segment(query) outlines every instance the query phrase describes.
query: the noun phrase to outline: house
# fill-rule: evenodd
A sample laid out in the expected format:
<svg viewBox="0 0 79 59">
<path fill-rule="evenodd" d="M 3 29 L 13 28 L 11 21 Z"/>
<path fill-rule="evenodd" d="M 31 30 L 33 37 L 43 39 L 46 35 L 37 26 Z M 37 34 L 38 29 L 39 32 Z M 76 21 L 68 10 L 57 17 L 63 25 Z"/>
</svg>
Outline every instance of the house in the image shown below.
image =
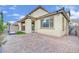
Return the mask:
<svg viewBox="0 0 79 59">
<path fill-rule="evenodd" d="M 9 25 L 8 28 L 9 32 L 10 30 L 10 33 L 14 33 L 18 31 L 19 28 L 17 24 L 10 24 L 12 23 L 8 24 Z"/>
<path fill-rule="evenodd" d="M 23 18 L 21 20 L 17 21 L 18 31 L 22 31 L 28 33 L 36 32 L 39 33 L 48 35 L 60 37 L 61 36 L 68 35 L 68 24 L 70 20 L 69 21 L 70 17 L 70 13 L 65 11 L 64 8 L 62 8 L 54 12 L 50 13 L 42 7 L 40 6 L 38 6 L 38 7 Z"/>
</svg>

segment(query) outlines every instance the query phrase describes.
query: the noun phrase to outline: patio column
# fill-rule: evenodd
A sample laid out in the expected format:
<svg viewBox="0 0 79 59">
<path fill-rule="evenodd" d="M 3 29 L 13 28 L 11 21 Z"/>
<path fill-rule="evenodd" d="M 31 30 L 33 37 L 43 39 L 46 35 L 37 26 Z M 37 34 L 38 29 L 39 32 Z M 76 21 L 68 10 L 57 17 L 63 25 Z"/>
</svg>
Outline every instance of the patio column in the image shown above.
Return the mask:
<svg viewBox="0 0 79 59">
<path fill-rule="evenodd" d="M 19 29 L 20 32 L 21 30 L 21 22 L 18 23 Z"/>
<path fill-rule="evenodd" d="M 26 19 L 25 22 L 25 32 L 27 33 L 31 33 L 32 31 L 32 23 L 31 19 Z"/>
</svg>

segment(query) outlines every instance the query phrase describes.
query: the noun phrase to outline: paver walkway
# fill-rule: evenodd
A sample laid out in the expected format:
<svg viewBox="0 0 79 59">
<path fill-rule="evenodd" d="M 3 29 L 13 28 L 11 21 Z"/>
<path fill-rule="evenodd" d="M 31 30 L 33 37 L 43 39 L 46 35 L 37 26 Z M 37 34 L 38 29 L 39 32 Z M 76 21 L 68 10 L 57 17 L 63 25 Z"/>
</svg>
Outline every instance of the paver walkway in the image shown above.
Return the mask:
<svg viewBox="0 0 79 59">
<path fill-rule="evenodd" d="M 2 51 L 2 47 L 0 47 L 0 54 Z"/>
<path fill-rule="evenodd" d="M 5 43 L 2 47 L 4 51 L 2 52 L 15 53 L 27 53 L 25 52 L 29 53 L 27 52 L 32 53 L 34 52 L 35 54 L 37 52 L 41 53 L 45 52 L 43 53 L 51 52 L 49 53 L 56 52 L 62 52 L 60 53 L 65 52 L 79 52 L 79 39 L 77 37 L 73 36 L 67 36 L 59 38 L 48 36 L 36 33 L 30 33 L 32 34 L 22 35 L 10 35 L 7 37 L 8 41 L 7 40 L 6 45 Z"/>
</svg>

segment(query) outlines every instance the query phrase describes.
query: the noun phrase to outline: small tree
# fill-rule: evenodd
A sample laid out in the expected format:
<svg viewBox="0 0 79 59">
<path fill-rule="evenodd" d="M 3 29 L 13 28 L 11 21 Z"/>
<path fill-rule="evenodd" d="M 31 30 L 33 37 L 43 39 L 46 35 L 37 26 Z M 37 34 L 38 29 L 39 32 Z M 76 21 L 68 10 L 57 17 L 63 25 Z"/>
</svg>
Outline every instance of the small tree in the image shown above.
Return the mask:
<svg viewBox="0 0 79 59">
<path fill-rule="evenodd" d="M 4 30 L 3 21 L 3 13 L 1 11 L 0 16 L 0 32 L 1 34 Z"/>
</svg>

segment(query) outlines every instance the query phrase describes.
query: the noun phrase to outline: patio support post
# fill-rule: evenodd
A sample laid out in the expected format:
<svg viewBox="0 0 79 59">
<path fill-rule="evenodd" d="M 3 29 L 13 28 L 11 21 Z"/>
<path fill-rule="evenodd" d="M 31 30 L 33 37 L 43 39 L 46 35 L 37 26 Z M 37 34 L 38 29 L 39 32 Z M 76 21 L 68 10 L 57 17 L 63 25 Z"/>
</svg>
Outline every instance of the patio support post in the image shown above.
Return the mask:
<svg viewBox="0 0 79 59">
<path fill-rule="evenodd" d="M 21 31 L 21 23 L 19 21 L 18 25 L 19 27 L 19 31 Z"/>
</svg>

